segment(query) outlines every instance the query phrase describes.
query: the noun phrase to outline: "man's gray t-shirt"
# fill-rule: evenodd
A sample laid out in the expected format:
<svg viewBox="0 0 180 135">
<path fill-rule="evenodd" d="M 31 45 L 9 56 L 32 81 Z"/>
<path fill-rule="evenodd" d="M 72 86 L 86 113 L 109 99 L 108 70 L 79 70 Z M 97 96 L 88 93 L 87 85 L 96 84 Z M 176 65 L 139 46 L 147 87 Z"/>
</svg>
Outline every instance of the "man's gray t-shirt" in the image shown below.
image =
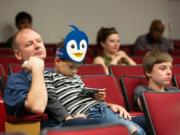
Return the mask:
<svg viewBox="0 0 180 135">
<path fill-rule="evenodd" d="M 143 85 L 140 85 L 135 88 L 134 99 L 134 107 L 137 108 L 138 111 L 139 109 L 137 102 L 138 98 L 140 98 L 141 97 L 143 92 L 148 91 L 152 91 L 157 92 L 157 91 L 152 89 L 147 86 Z M 179 91 L 179 89 L 175 87 L 165 87 L 164 91 Z"/>
</svg>

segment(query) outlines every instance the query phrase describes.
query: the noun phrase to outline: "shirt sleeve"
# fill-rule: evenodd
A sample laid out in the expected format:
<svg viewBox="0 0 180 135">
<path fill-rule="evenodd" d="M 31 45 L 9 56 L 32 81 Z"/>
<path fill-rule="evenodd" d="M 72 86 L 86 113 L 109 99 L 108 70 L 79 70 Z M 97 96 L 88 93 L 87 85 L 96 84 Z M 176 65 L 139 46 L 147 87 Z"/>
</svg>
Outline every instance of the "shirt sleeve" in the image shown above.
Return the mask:
<svg viewBox="0 0 180 135">
<path fill-rule="evenodd" d="M 180 89 L 179 89 L 175 87 L 171 87 L 169 88 L 165 88 L 166 91 L 173 91 L 177 92 L 180 91 Z"/>
<path fill-rule="evenodd" d="M 164 37 L 162 39 L 162 43 L 164 47 L 164 50 L 167 51 L 173 51 L 174 49 L 174 45 L 173 41 L 168 39 Z"/>
<path fill-rule="evenodd" d="M 26 78 L 20 75 L 14 74 L 16 75 L 12 75 L 8 77 L 8 78 L 4 92 L 4 100 L 6 107 L 7 111 L 10 115 L 14 115 L 18 117 L 20 115 L 24 112 L 24 106 L 25 100 L 26 98 L 30 87 L 28 82 L 27 82 Z"/>
<path fill-rule="evenodd" d="M 47 111 L 51 113 L 49 114 L 52 115 L 57 121 L 62 122 L 65 118 L 65 117 L 69 115 L 65 108 L 64 107 L 60 102 L 58 99 L 57 95 L 55 90 L 56 90 L 54 86 L 53 85 L 53 81 L 50 76 L 45 75 L 47 76 L 45 76 L 45 81 L 48 94 L 48 98 Z"/>
<path fill-rule="evenodd" d="M 134 49 L 137 50 L 146 51 L 147 49 L 148 43 L 146 37 L 146 35 L 142 35 L 138 37 L 135 42 L 135 46 Z"/>
<path fill-rule="evenodd" d="M 146 88 L 146 87 L 142 85 L 139 85 L 141 86 L 137 86 L 135 89 L 134 98 L 134 104 L 135 108 L 139 108 L 138 105 L 137 101 L 139 100 L 137 99 L 141 97 L 143 92 L 148 90 Z"/>
</svg>

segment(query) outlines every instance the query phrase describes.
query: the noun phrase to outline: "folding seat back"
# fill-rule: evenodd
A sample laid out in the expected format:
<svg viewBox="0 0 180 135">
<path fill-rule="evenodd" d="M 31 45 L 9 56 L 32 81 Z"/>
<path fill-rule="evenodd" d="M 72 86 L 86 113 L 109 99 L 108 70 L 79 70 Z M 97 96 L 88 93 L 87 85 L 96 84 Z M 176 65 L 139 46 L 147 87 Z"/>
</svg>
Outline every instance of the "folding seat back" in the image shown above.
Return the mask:
<svg viewBox="0 0 180 135">
<path fill-rule="evenodd" d="M 9 69 L 8 68 L 9 64 L 13 64 L 11 63 L 16 64 L 20 63 L 20 61 L 19 61 L 13 56 L 0 56 L 0 63 L 3 65 L 5 73 L 8 74 L 9 73 Z"/>
<path fill-rule="evenodd" d="M 54 56 L 57 48 L 57 44 L 49 43 L 45 43 L 46 50 L 47 49 L 53 49 L 54 52 Z"/>
<path fill-rule="evenodd" d="M 138 64 L 142 64 L 143 58 L 142 56 L 132 56 L 131 58 Z"/>
<path fill-rule="evenodd" d="M 173 75 L 180 74 L 180 64 L 174 64 L 172 67 L 172 73 Z"/>
<path fill-rule="evenodd" d="M 53 48 L 46 48 L 46 52 L 48 57 L 50 56 L 54 57 L 52 56 L 55 56 L 55 52 Z"/>
<path fill-rule="evenodd" d="M 110 73 L 114 74 L 113 75 L 118 77 L 118 78 L 122 76 L 128 75 L 129 76 L 142 76 L 144 75 L 143 66 L 141 65 L 132 66 L 118 65 L 110 65 L 109 69 L 110 67 Z"/>
<path fill-rule="evenodd" d="M 56 57 L 52 56 L 47 56 L 45 60 L 43 61 L 46 63 L 54 63 L 54 58 Z"/>
<path fill-rule="evenodd" d="M 19 72 L 23 69 L 22 68 L 21 64 L 9 64 L 9 74 L 11 74 Z"/>
<path fill-rule="evenodd" d="M 175 74 L 173 77 L 173 82 L 175 87 L 180 88 L 180 74 Z"/>
<path fill-rule="evenodd" d="M 95 55 L 95 51 L 97 48 L 97 46 L 95 45 L 89 45 L 88 50 L 87 48 L 87 52 L 85 56 L 84 63 L 87 64 L 92 64 L 93 62 L 94 57 Z"/>
<path fill-rule="evenodd" d="M 156 93 L 150 92 L 144 92 L 142 97 L 141 100 L 142 105 L 145 115 L 147 119 L 147 123 L 148 123 L 151 130 L 151 135 L 179 135 L 180 133 L 180 126 L 179 128 L 180 122 L 180 92 L 154 92 Z"/>
<path fill-rule="evenodd" d="M 93 75 L 89 76 L 83 76 L 82 79 L 83 81 L 87 87 L 96 88 L 106 88 L 106 99 L 105 99 L 106 101 L 111 103 L 115 103 L 117 104 L 125 107 L 124 99 L 121 92 L 118 88 L 117 84 L 114 77 L 109 75 Z"/>
<path fill-rule="evenodd" d="M 14 53 L 12 49 L 8 48 L 0 48 L 0 55 L 3 55 L 1 56 L 6 55 L 8 56 L 9 55 L 14 55 Z"/>
<path fill-rule="evenodd" d="M 180 64 L 180 56 L 173 56 L 173 64 L 175 65 L 176 64 Z"/>
<path fill-rule="evenodd" d="M 0 132 L 4 132 L 5 130 L 5 124 L 6 116 L 4 103 L 2 97 L 0 97 Z"/>
<path fill-rule="evenodd" d="M 148 51 L 140 50 L 134 50 L 133 54 L 135 55 L 133 56 L 144 56 L 147 52 Z"/>
<path fill-rule="evenodd" d="M 77 74 L 80 75 L 105 75 L 105 72 L 102 66 L 103 65 L 97 64 L 85 64 L 81 65 L 78 69 L 78 70 Z"/>
<path fill-rule="evenodd" d="M 134 96 L 135 88 L 139 85 L 147 85 L 147 79 L 145 77 L 139 76 L 124 76 L 120 78 L 120 83 L 122 88 L 122 92 L 124 96 L 128 112 L 129 111 L 135 111 L 134 104 Z"/>
<path fill-rule="evenodd" d="M 0 98 L 2 98 L 4 90 L 5 85 L 5 81 L 4 76 L 0 76 Z"/>
<path fill-rule="evenodd" d="M 44 132 L 44 135 L 130 135 L 128 129 L 125 127 L 121 125 L 109 125 L 107 126 L 94 126 L 83 128 L 85 127 L 81 128 L 83 127 L 79 128 L 81 127 L 78 128 L 78 127 L 70 129 L 58 130 L 59 129 L 53 130 L 54 129 L 42 131 Z"/>
<path fill-rule="evenodd" d="M 20 64 L 9 64 L 9 68 L 8 66 L 9 70 L 9 74 L 11 74 L 19 72 L 22 70 L 22 65 Z M 45 63 L 45 67 L 48 68 L 53 68 L 54 67 L 54 63 Z"/>
<path fill-rule="evenodd" d="M 3 93 L 5 82 L 7 78 L 7 76 L 5 72 L 2 64 L 0 64 L 0 94 L 2 97 Z"/>
<path fill-rule="evenodd" d="M 122 76 L 144 76 L 143 66 L 142 65 L 132 66 L 116 65 L 110 65 L 109 68 L 110 72 L 114 77 L 115 75 L 116 80 L 118 84 L 119 88 L 122 88 L 120 87 L 119 78 Z"/>
<path fill-rule="evenodd" d="M 176 49 L 178 50 L 173 50 L 171 53 L 171 54 L 173 57 L 176 56 L 180 56 L 180 49 Z"/>
<path fill-rule="evenodd" d="M 105 73 L 103 67 L 99 64 L 84 64 L 80 66 L 78 70 L 78 73 L 76 74 L 83 75 L 105 75 Z M 22 69 L 21 64 L 9 64 L 9 72 L 10 74 L 20 72 Z M 52 68 L 54 67 L 54 63 L 47 63 L 49 62 L 45 63 L 45 67 L 48 68 Z"/>
<path fill-rule="evenodd" d="M 6 75 L 4 68 L 2 64 L 0 64 L 0 75 Z"/>
<path fill-rule="evenodd" d="M 0 42 L 0 47 L 4 48 L 5 46 L 6 48 L 6 43 L 4 42 Z"/>
<path fill-rule="evenodd" d="M 132 55 L 133 53 L 133 44 L 121 44 L 121 45 L 120 49 L 124 51 L 129 55 Z"/>
</svg>

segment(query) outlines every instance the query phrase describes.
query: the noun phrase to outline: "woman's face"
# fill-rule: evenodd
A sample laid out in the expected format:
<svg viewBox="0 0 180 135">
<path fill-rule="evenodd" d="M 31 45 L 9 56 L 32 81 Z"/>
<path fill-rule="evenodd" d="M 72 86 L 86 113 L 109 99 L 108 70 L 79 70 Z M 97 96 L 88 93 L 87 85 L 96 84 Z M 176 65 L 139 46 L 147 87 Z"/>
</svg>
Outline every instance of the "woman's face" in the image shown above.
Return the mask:
<svg viewBox="0 0 180 135">
<path fill-rule="evenodd" d="M 120 47 L 120 41 L 119 34 L 112 34 L 110 35 L 109 35 L 105 41 L 101 43 L 102 47 L 103 47 L 105 52 L 112 54 L 116 53 L 116 51 L 117 53 Z"/>
</svg>

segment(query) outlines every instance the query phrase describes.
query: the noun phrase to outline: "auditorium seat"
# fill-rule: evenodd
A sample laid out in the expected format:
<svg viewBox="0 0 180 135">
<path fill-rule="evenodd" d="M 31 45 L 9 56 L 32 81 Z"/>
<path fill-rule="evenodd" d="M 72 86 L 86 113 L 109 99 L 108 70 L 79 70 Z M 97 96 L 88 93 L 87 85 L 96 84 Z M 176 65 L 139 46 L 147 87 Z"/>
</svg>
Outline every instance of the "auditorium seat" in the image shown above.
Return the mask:
<svg viewBox="0 0 180 135">
<path fill-rule="evenodd" d="M 180 121 L 180 92 L 154 92 L 156 93 L 150 92 L 144 92 L 144 93 L 141 99 L 142 106 L 144 111 L 148 126 L 149 126 L 150 130 L 150 135 L 179 135 L 180 133 L 180 127 L 179 129 Z"/>
<path fill-rule="evenodd" d="M 147 86 L 147 79 L 145 77 L 139 76 L 122 76 L 120 79 L 120 83 L 122 88 L 122 92 L 124 96 L 127 108 L 128 108 L 128 111 L 136 111 L 134 107 L 134 96 L 135 88 L 139 85 L 143 85 Z"/>
<path fill-rule="evenodd" d="M 110 72 L 114 77 L 115 75 L 116 80 L 118 84 L 119 88 L 121 88 L 120 86 L 119 79 L 120 77 L 125 76 L 144 76 L 143 66 L 141 65 L 132 66 L 118 65 L 110 65 L 109 68 Z"/>
<path fill-rule="evenodd" d="M 9 56 L 7 55 L 11 56 L 15 54 L 14 53 L 12 49 L 8 48 L 0 48 L 0 55 L 3 56 L 4 55 Z"/>
<path fill-rule="evenodd" d="M 97 88 L 101 89 L 104 88 L 106 89 L 106 97 L 105 101 L 112 103 L 114 103 L 122 106 L 125 107 L 125 104 L 123 96 L 117 85 L 116 81 L 114 77 L 110 75 L 91 75 L 89 76 L 83 76 L 82 79 L 85 84 L 86 87 Z"/>
<path fill-rule="evenodd" d="M 78 70 L 77 74 L 80 75 L 105 75 L 105 72 L 103 67 L 101 66 L 103 65 L 97 64 L 82 64 L 78 69 Z"/>
</svg>

